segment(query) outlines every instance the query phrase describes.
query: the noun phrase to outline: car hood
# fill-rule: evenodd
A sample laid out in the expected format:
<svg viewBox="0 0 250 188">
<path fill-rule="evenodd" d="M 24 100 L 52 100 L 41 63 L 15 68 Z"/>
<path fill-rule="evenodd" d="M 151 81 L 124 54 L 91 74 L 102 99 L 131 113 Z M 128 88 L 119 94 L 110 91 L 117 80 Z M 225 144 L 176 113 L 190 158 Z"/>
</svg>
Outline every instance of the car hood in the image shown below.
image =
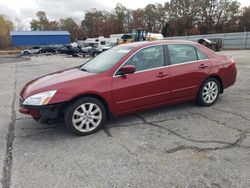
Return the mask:
<svg viewBox="0 0 250 188">
<path fill-rule="evenodd" d="M 73 68 L 61 71 L 60 71 L 46 75 L 31 81 L 25 85 L 20 94 L 20 96 L 24 99 L 30 96 L 35 94 L 52 90 L 59 90 L 67 85 L 73 84 L 79 80 L 88 77 L 95 75 L 94 73 L 90 73 L 80 70 L 79 67 L 77 68 Z"/>
</svg>

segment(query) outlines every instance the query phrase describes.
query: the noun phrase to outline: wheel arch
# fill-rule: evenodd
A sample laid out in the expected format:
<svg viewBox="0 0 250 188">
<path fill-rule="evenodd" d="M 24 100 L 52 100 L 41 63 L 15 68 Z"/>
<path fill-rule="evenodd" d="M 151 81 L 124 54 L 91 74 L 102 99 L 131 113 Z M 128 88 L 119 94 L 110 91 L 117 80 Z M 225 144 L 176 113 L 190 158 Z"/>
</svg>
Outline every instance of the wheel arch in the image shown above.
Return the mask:
<svg viewBox="0 0 250 188">
<path fill-rule="evenodd" d="M 224 91 L 224 87 L 223 82 L 220 76 L 216 75 L 211 75 L 205 79 L 202 84 L 208 79 L 211 78 L 215 78 L 217 81 L 218 79 L 218 81 L 220 85 L 220 93 L 222 94 Z"/>
<path fill-rule="evenodd" d="M 29 51 L 25 50 L 24 49 L 23 54 L 28 54 L 26 55 L 31 54 Z"/>
<path fill-rule="evenodd" d="M 100 101 L 104 106 L 106 111 L 107 117 L 107 118 L 111 119 L 113 118 L 113 114 L 111 110 L 109 109 L 111 109 L 106 99 L 100 95 L 92 93 L 84 93 L 86 94 L 82 94 L 73 98 L 69 101 L 68 100 L 68 104 L 69 104 L 81 98 L 85 97 L 89 97 L 94 98 Z"/>
</svg>

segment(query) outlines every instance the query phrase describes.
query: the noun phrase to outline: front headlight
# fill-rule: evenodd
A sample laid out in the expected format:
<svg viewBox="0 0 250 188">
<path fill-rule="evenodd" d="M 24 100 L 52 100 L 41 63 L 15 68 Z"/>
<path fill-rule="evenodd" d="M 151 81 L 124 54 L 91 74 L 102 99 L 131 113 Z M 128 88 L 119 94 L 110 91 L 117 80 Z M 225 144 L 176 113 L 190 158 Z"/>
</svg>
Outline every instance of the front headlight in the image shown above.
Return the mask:
<svg viewBox="0 0 250 188">
<path fill-rule="evenodd" d="M 44 105 L 48 104 L 51 99 L 55 94 L 58 91 L 56 90 L 51 90 L 53 91 L 49 91 L 41 93 L 36 94 L 29 97 L 24 100 L 23 105 L 32 105 L 30 106 Z"/>
</svg>

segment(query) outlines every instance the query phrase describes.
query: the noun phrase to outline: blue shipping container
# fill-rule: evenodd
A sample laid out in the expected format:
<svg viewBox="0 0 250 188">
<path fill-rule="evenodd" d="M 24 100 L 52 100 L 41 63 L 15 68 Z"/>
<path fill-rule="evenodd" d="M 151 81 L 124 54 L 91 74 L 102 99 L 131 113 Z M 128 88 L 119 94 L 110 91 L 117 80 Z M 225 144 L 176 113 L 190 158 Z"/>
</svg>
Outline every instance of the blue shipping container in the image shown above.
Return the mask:
<svg viewBox="0 0 250 188">
<path fill-rule="evenodd" d="M 13 47 L 14 46 L 35 46 L 50 45 L 54 45 L 69 44 L 70 42 L 70 33 L 67 31 L 12 31 L 10 34 L 12 38 Z"/>
</svg>

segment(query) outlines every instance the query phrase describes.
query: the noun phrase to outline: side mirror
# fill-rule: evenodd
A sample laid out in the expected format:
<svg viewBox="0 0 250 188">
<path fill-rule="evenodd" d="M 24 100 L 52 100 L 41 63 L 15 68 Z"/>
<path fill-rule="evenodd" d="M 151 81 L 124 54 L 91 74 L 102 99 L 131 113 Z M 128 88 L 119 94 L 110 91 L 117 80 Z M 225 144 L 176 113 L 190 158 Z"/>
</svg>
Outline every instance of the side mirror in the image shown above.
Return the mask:
<svg viewBox="0 0 250 188">
<path fill-rule="evenodd" d="M 120 69 L 121 76 L 122 75 L 131 74 L 135 72 L 136 70 L 135 66 L 133 65 L 126 65 L 124 66 Z"/>
</svg>

